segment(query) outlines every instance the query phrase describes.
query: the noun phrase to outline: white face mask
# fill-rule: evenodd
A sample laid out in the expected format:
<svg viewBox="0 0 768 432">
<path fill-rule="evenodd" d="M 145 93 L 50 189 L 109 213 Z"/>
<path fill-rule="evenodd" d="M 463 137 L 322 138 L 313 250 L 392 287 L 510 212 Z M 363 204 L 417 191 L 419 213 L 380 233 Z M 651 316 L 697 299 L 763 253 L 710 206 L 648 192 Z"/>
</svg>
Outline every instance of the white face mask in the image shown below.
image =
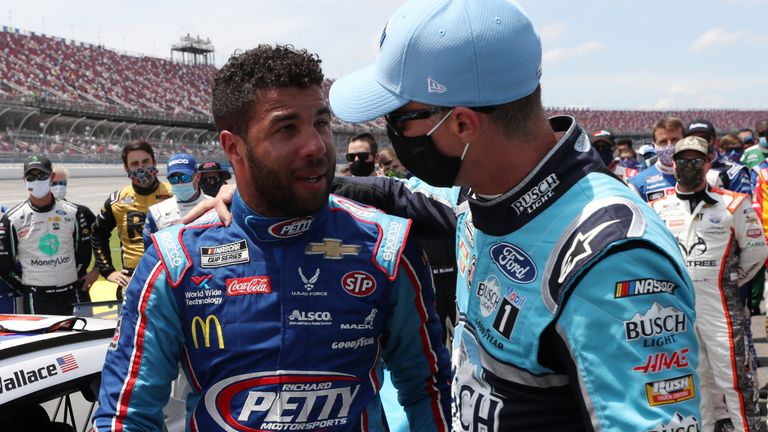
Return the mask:
<svg viewBox="0 0 768 432">
<path fill-rule="evenodd" d="M 28 190 L 33 197 L 39 199 L 44 197 L 51 191 L 50 180 L 36 180 L 31 182 L 29 181 L 25 181 Z"/>
<path fill-rule="evenodd" d="M 67 186 L 65 185 L 57 185 L 55 186 L 51 186 L 51 192 L 53 195 L 57 200 L 61 200 L 65 199 L 66 194 L 67 190 Z"/>
</svg>

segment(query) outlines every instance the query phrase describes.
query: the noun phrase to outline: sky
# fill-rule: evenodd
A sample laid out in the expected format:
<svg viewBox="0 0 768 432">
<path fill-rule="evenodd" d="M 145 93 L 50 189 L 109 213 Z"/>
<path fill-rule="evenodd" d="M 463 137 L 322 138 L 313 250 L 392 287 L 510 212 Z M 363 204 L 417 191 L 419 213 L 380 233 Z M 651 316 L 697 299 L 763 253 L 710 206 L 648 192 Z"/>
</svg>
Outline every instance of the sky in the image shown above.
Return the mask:
<svg viewBox="0 0 768 432">
<path fill-rule="evenodd" d="M 586 107 L 596 109 L 768 109 L 768 0 L 519 0 L 539 32 L 543 44 L 542 86 L 544 104 L 549 107 Z M 106 46 L 112 49 L 169 58 L 171 45 L 187 33 L 210 39 L 216 48 L 216 65 L 221 66 L 234 51 L 247 49 L 261 43 L 288 43 L 320 54 L 326 77 L 337 78 L 374 62 L 381 30 L 402 0 L 271 0 L 229 1 L 172 0 L 150 1 L 83 0 L 53 1 L 4 0 L 0 9 L 0 24 Z"/>
</svg>

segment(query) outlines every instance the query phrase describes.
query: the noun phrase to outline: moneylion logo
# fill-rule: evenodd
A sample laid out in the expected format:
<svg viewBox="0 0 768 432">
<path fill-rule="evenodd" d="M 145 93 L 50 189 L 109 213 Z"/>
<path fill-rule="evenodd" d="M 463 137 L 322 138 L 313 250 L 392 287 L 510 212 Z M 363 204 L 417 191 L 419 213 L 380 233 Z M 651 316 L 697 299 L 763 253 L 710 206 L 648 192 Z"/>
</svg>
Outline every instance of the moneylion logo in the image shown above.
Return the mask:
<svg viewBox="0 0 768 432">
<path fill-rule="evenodd" d="M 210 343 L 211 325 L 215 326 L 218 345 L 218 349 L 224 349 L 225 347 L 221 325 L 218 319 L 215 315 L 210 315 L 204 320 L 198 316 L 194 317 L 191 324 L 191 332 L 195 349 L 199 349 L 199 346 L 196 328 L 198 323 L 202 333 L 205 348 L 210 348 Z"/>
</svg>

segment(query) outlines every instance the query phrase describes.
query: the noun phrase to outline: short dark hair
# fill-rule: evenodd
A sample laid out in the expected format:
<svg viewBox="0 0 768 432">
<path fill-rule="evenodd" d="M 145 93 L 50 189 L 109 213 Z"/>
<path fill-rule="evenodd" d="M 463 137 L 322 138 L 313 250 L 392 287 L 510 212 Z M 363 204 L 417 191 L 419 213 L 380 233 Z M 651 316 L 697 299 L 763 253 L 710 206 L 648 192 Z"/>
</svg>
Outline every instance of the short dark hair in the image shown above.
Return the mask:
<svg viewBox="0 0 768 432">
<path fill-rule="evenodd" d="M 155 155 L 152 147 L 149 142 L 142 140 L 136 140 L 131 142 L 124 146 L 121 153 L 121 157 L 124 165 L 127 166 L 127 158 L 128 154 L 132 151 L 141 150 L 146 152 L 150 154 L 154 163 L 155 161 Z"/>
<path fill-rule="evenodd" d="M 683 123 L 679 118 L 673 117 L 665 117 L 656 122 L 653 127 L 652 132 L 652 139 L 654 143 L 656 142 L 655 133 L 659 129 L 671 130 L 680 129 L 683 135 L 685 134 L 685 127 Z"/>
<path fill-rule="evenodd" d="M 535 126 L 532 120 L 545 115 L 541 99 L 541 87 L 537 85 L 537 88 L 529 95 L 520 99 L 504 104 L 493 107 L 481 107 L 476 109 L 481 112 L 486 108 L 493 108 L 490 117 L 493 123 L 498 127 L 509 137 L 516 137 L 530 135 L 533 131 Z"/>
<path fill-rule="evenodd" d="M 761 120 L 757 122 L 756 123 L 755 127 L 758 137 L 764 137 L 768 136 L 768 120 Z"/>
<path fill-rule="evenodd" d="M 633 140 L 630 138 L 620 138 L 615 140 L 616 144 L 617 147 L 621 145 L 629 145 L 630 148 L 633 148 Z"/>
<path fill-rule="evenodd" d="M 372 134 L 368 133 L 360 133 L 350 138 L 347 142 L 347 146 L 354 141 L 364 141 L 368 143 L 370 147 L 370 152 L 375 155 L 378 153 L 378 148 L 377 143 L 375 138 Z"/>
<path fill-rule="evenodd" d="M 321 86 L 324 78 L 320 65 L 321 61 L 317 55 L 304 50 L 297 50 L 291 45 L 272 45 L 262 44 L 250 50 L 232 55 L 224 66 L 216 72 L 213 86 L 212 111 L 218 132 L 226 130 L 245 138 L 252 113 L 257 101 L 258 90 L 290 87 L 307 88 L 315 85 Z"/>
</svg>

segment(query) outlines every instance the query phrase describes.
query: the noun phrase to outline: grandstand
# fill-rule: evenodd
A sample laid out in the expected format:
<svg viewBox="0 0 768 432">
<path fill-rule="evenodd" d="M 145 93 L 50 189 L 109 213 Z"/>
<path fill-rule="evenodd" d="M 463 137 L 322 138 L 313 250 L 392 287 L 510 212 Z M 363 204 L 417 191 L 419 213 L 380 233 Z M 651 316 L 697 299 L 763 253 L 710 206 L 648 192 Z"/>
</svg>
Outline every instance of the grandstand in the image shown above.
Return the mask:
<svg viewBox="0 0 768 432">
<path fill-rule="evenodd" d="M 207 40 L 185 36 L 172 49 L 170 59 L 124 53 L 98 45 L 4 27 L 0 33 L 0 161 L 19 161 L 32 152 L 46 152 L 53 160 L 110 163 L 119 162 L 119 151 L 125 143 L 133 139 L 145 139 L 157 146 L 160 160 L 175 152 L 186 151 L 202 158 L 225 159 L 218 145 L 210 111 L 212 83 L 216 69 L 212 64 L 213 45 Z M 548 114 L 572 114 L 588 131 L 607 127 L 617 135 L 647 141 L 652 124 L 662 116 L 675 115 L 687 122 L 699 117 L 711 120 L 721 133 L 753 126 L 757 120 L 768 118 L 768 111 L 712 110 L 661 111 L 615 110 L 593 110 L 585 108 L 547 108 Z M 335 119 L 332 124 L 340 156 L 350 135 L 365 131 L 386 142 L 383 122 L 379 120 L 360 125 L 351 125 Z M 179 48 L 186 50 L 180 60 L 172 57 Z M 322 84 L 326 96 L 332 81 L 327 80 Z"/>
</svg>

